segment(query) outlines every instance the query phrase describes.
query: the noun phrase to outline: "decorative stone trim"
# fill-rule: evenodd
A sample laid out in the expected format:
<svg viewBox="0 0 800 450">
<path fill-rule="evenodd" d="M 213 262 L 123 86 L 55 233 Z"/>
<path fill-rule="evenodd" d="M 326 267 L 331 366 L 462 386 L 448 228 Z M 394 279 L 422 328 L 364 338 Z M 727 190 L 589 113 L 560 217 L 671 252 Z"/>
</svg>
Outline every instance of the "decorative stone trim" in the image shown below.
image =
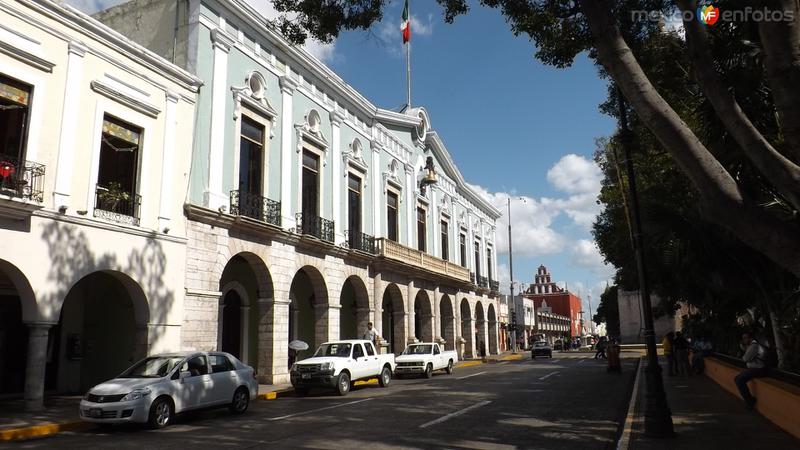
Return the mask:
<svg viewBox="0 0 800 450">
<path fill-rule="evenodd" d="M 137 99 L 99 80 L 93 80 L 90 84 L 92 90 L 111 99 L 147 116 L 155 119 L 161 111 L 157 106 L 139 99 Z"/>
</svg>

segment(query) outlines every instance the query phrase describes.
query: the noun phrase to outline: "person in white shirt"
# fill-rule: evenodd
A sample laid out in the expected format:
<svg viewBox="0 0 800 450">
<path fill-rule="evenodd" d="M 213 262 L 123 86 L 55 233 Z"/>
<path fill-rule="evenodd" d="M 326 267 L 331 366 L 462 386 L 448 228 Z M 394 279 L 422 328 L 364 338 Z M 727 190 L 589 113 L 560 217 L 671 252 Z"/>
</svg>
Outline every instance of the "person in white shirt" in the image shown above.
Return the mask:
<svg viewBox="0 0 800 450">
<path fill-rule="evenodd" d="M 745 403 L 746 409 L 751 410 L 755 408 L 756 399 L 752 395 L 746 383 L 755 378 L 767 376 L 766 359 L 766 348 L 755 339 L 751 333 L 747 332 L 742 335 L 740 346 L 744 352 L 742 359 L 748 367 L 735 377 L 735 383 Z"/>
<path fill-rule="evenodd" d="M 373 323 L 369 322 L 367 325 L 367 329 L 363 335 L 362 339 L 367 340 L 372 342 L 376 349 L 378 349 L 378 343 L 379 335 L 377 331 L 373 327 Z"/>
</svg>

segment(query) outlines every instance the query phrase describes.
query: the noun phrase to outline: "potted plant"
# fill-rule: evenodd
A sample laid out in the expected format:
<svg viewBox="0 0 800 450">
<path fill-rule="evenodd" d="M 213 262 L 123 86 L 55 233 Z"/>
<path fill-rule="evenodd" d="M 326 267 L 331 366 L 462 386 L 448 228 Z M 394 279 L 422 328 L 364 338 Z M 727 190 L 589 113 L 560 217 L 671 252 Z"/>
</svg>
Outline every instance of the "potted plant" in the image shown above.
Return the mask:
<svg viewBox="0 0 800 450">
<path fill-rule="evenodd" d="M 101 209 L 119 213 L 118 208 L 121 202 L 124 205 L 131 199 L 131 194 L 122 188 L 121 184 L 118 182 L 111 182 L 101 188 L 101 190 L 98 195 L 101 202 Z"/>
</svg>

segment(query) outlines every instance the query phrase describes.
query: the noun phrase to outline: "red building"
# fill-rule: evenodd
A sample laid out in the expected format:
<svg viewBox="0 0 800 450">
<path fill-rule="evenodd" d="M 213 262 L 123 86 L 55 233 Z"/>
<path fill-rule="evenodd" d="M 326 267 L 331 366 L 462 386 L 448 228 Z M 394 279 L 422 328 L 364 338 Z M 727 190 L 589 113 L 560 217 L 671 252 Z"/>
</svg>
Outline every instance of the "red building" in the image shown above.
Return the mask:
<svg viewBox="0 0 800 450">
<path fill-rule="evenodd" d="M 579 337 L 582 335 L 581 320 L 582 303 L 581 298 L 565 289 L 558 287 L 551 279 L 551 275 L 545 266 L 540 265 L 535 276 L 534 283 L 530 285 L 523 295 L 524 297 L 532 299 L 537 309 L 541 307 L 543 302 L 552 309 L 553 313 L 571 318 L 571 337 Z"/>
</svg>

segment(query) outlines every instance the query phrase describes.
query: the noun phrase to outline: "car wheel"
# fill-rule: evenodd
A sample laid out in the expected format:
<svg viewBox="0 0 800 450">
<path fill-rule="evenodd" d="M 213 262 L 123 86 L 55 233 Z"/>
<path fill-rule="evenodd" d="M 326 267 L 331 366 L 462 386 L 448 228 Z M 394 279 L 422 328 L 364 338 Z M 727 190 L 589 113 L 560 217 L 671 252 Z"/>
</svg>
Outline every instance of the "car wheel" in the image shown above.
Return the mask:
<svg viewBox="0 0 800 450">
<path fill-rule="evenodd" d="M 451 360 L 449 360 L 448 365 L 446 369 L 446 373 L 448 374 L 452 374 L 454 370 L 453 365 L 453 361 Z"/>
<path fill-rule="evenodd" d="M 154 429 L 158 429 L 166 427 L 171 421 L 173 414 L 173 410 L 172 403 L 168 397 L 159 397 L 151 404 L 148 422 L 149 426 Z"/>
<path fill-rule="evenodd" d="M 384 367 L 381 372 L 379 379 L 379 384 L 380 386 L 385 388 L 386 387 L 390 384 L 392 378 L 392 374 L 389 368 L 385 367 Z"/>
<path fill-rule="evenodd" d="M 350 375 L 346 372 L 342 372 L 339 376 L 337 383 L 337 391 L 338 395 L 343 396 L 347 395 L 350 390 L 351 385 L 350 382 Z"/>
<path fill-rule="evenodd" d="M 433 369 L 432 364 L 429 363 L 426 367 L 424 374 L 425 378 L 431 378 L 433 374 Z"/>
<path fill-rule="evenodd" d="M 241 414 L 245 412 L 248 408 L 250 399 L 249 390 L 244 386 L 238 388 L 235 392 L 233 396 L 232 402 L 229 408 L 232 413 L 237 414 Z"/>
</svg>

